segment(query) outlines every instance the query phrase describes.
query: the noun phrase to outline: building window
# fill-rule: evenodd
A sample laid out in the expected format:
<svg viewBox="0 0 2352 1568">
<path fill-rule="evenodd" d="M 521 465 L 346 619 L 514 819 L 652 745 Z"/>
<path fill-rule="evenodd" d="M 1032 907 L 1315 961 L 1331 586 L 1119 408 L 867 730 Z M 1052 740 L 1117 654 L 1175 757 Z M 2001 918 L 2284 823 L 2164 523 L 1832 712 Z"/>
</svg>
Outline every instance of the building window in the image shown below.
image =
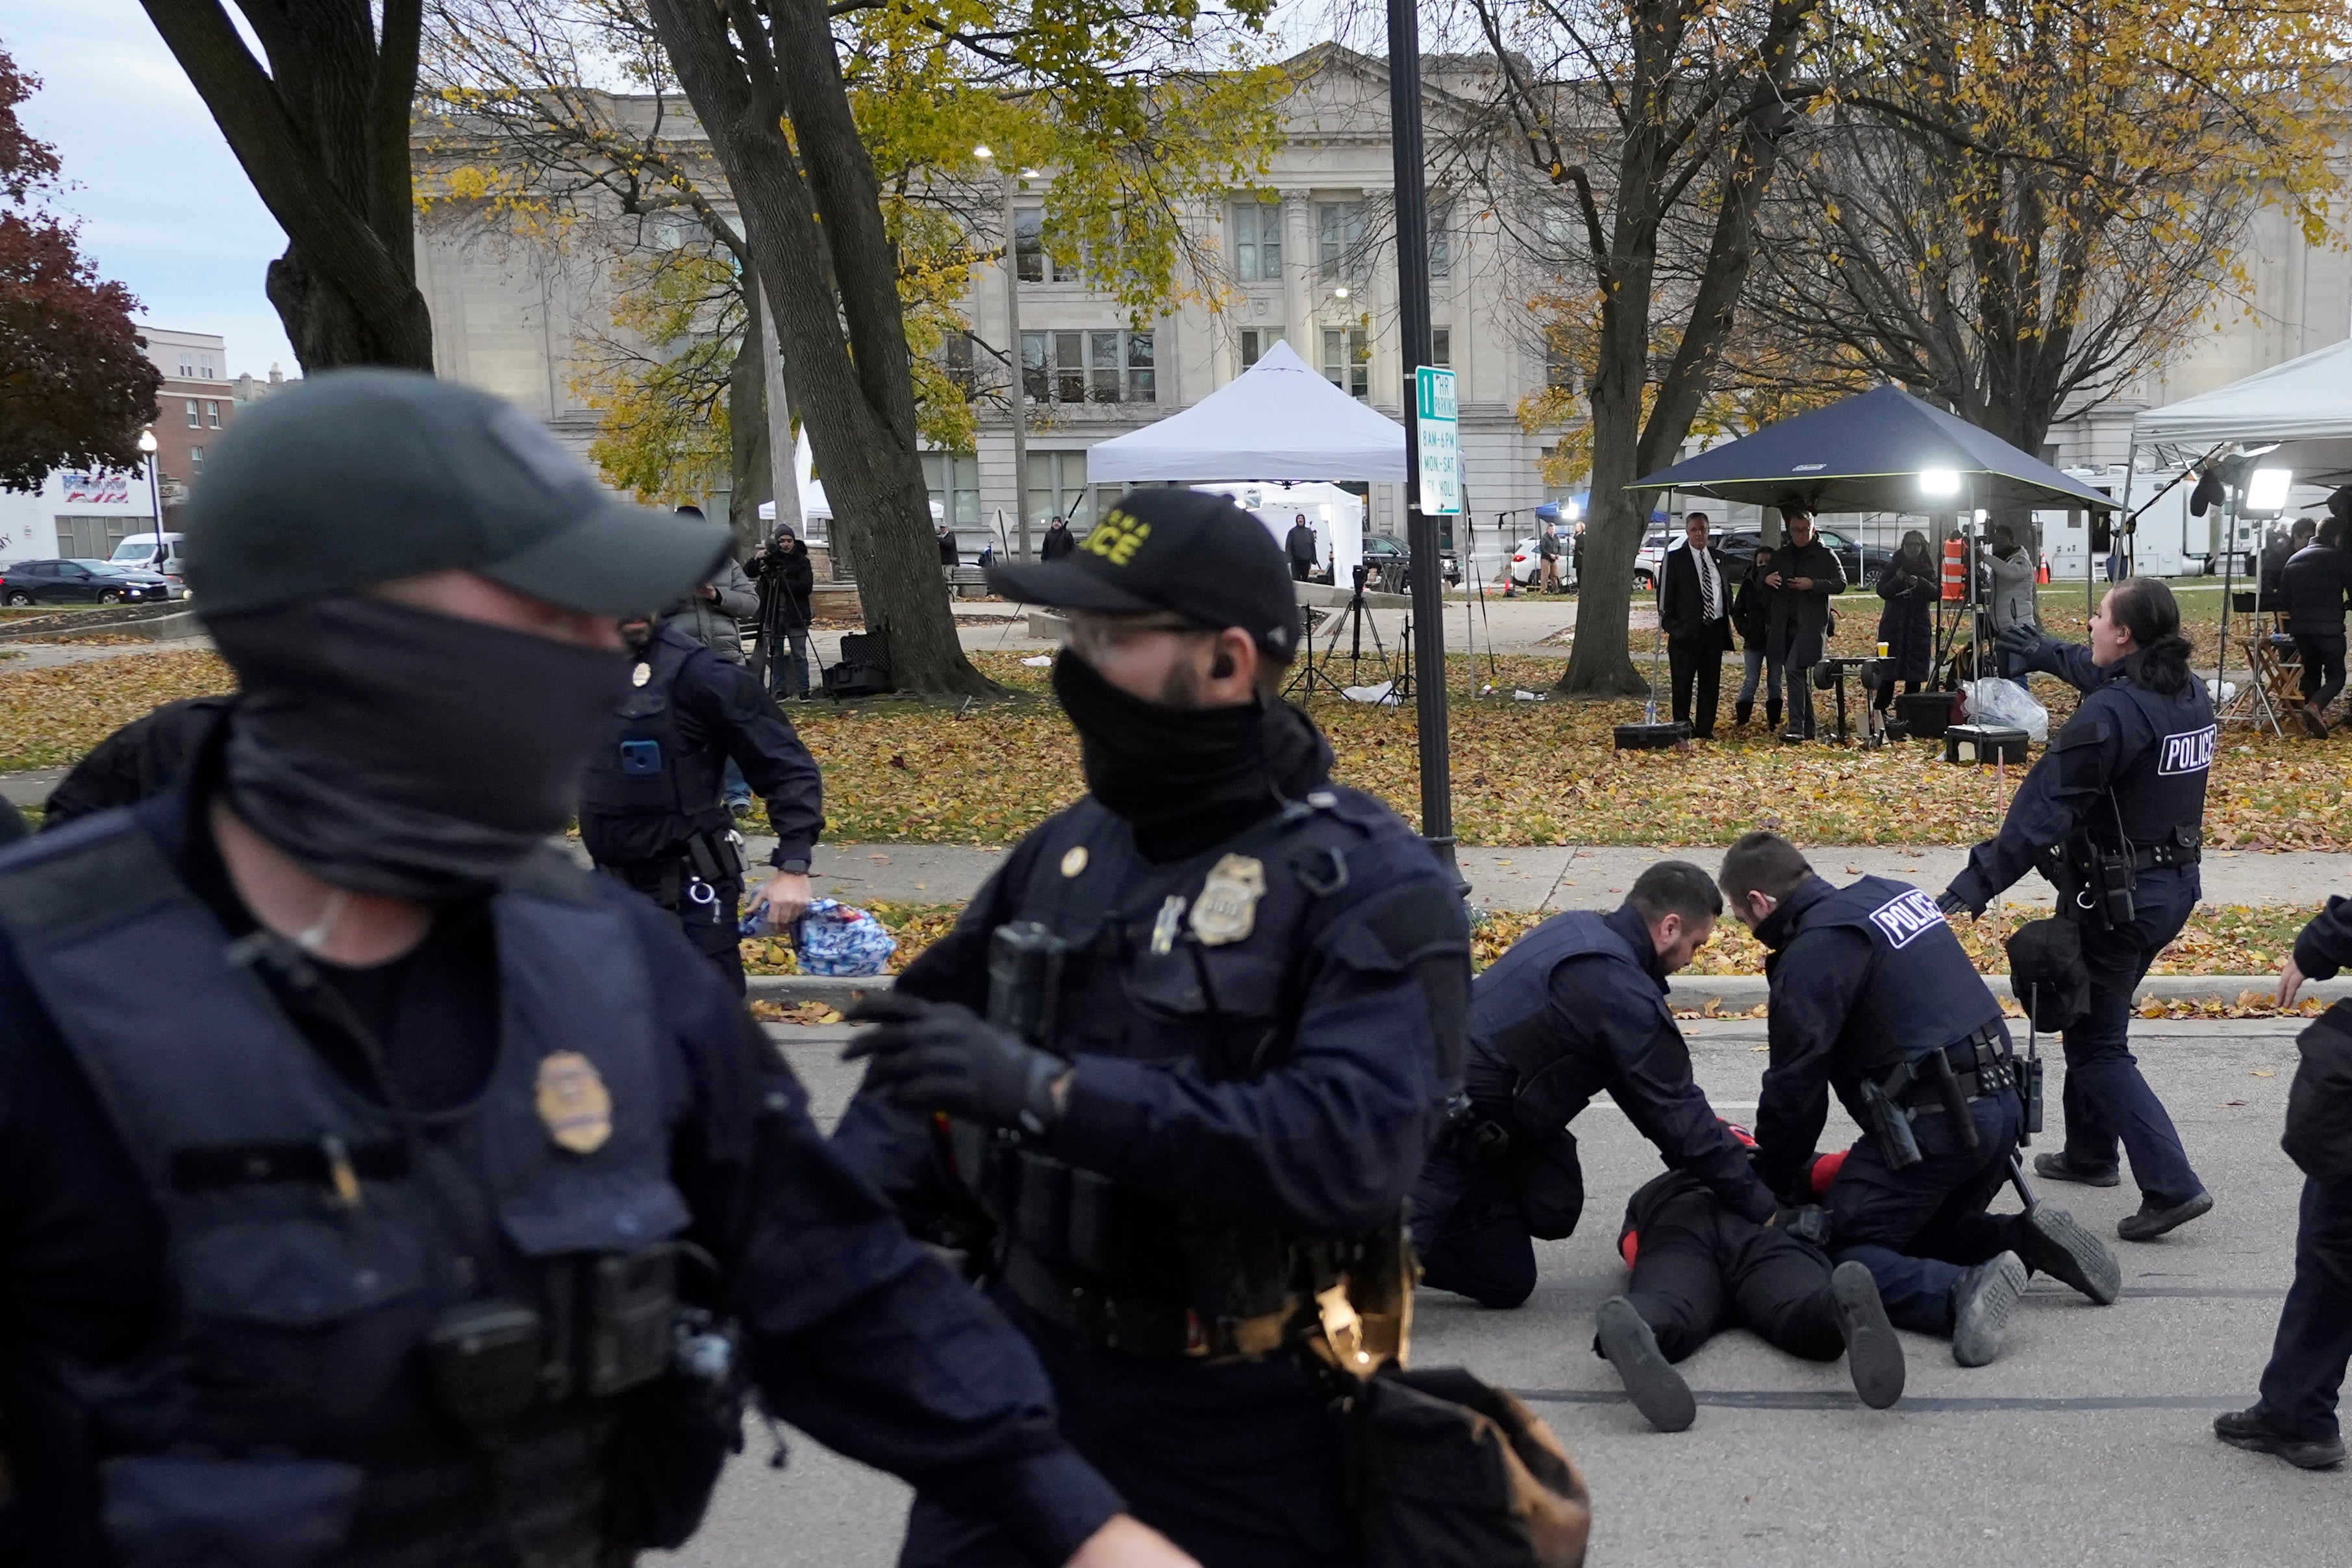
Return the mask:
<svg viewBox="0 0 2352 1568">
<path fill-rule="evenodd" d="M 1319 274 L 1323 281 L 1330 283 L 1351 281 L 1360 274 L 1364 246 L 1364 204 L 1360 201 L 1322 204 L 1318 207 Z"/>
<path fill-rule="evenodd" d="M 189 459 L 192 474 L 201 472 L 204 457 L 204 448 L 200 445 L 192 444 L 189 448 Z"/>
<path fill-rule="evenodd" d="M 1276 343 L 1285 340 L 1283 328 L 1244 328 L 1240 334 L 1241 364 L 1244 371 L 1253 367 Z"/>
<path fill-rule="evenodd" d="M 1282 277 L 1281 212 L 1277 204 L 1254 202 L 1239 204 L 1234 207 L 1236 271 L 1240 282 L 1279 282 Z"/>
<path fill-rule="evenodd" d="M 1095 330 L 1024 332 L 1022 343 L 1024 390 L 1031 402 L 1055 404 L 1148 402 L 1156 402 L 1156 371 L 1153 333 L 1147 331 Z"/>
<path fill-rule="evenodd" d="M 219 404 L 216 400 L 205 400 L 204 406 L 207 427 L 214 429 L 220 429 Z"/>
<path fill-rule="evenodd" d="M 1451 229 L 1454 214 L 1453 205 L 1449 203 L 1432 208 L 1428 217 L 1428 271 L 1433 278 L 1450 277 L 1453 246 Z"/>
<path fill-rule="evenodd" d="M 1086 455 L 1082 452 L 1032 452 L 1028 454 L 1028 473 L 1025 499 L 1026 515 L 1033 523 L 1043 523 L 1057 515 L 1066 519 L 1076 532 L 1083 533 L 1091 527 L 1090 495 L 1086 476 Z"/>
<path fill-rule="evenodd" d="M 955 331 L 947 337 L 942 346 L 941 360 L 947 379 L 968 398 L 975 394 L 976 380 L 973 339 L 968 331 Z"/>
<path fill-rule="evenodd" d="M 981 528 L 982 520 L 977 457 L 971 454 L 932 452 L 921 455 L 929 501 L 951 525 L 961 529 Z"/>
<path fill-rule="evenodd" d="M 1041 205 L 1021 205 L 1016 207 L 1014 218 L 1018 275 L 1022 281 L 1040 284 L 1075 281 L 1075 273 L 1066 267 L 1057 271 L 1055 263 L 1044 240 L 1044 213 Z"/>
<path fill-rule="evenodd" d="M 194 368 L 184 357 L 178 365 L 178 374 L 183 378 L 192 378 L 194 373 Z"/>
<path fill-rule="evenodd" d="M 186 425 L 192 429 L 201 428 L 198 400 L 188 398 L 185 402 Z"/>
<path fill-rule="evenodd" d="M 1325 329 L 1323 332 L 1323 374 L 1332 384 L 1359 400 L 1369 401 L 1369 334 L 1362 329 Z"/>
<path fill-rule="evenodd" d="M 1450 328 L 1437 327 L 1432 330 L 1432 353 L 1431 363 L 1436 367 L 1451 369 Z"/>
<path fill-rule="evenodd" d="M 1545 386 L 1550 390 L 1573 390 L 1577 383 L 1576 371 L 1562 335 L 1557 331 L 1546 335 L 1546 356 Z"/>
</svg>

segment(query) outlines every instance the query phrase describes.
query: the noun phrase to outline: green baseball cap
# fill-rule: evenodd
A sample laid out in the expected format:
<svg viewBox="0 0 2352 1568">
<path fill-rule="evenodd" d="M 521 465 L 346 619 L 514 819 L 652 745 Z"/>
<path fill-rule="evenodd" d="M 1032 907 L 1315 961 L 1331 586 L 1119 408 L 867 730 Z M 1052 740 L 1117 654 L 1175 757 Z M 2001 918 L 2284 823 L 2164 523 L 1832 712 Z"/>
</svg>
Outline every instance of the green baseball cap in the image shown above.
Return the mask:
<svg viewBox="0 0 2352 1568">
<path fill-rule="evenodd" d="M 232 614 L 446 569 L 469 569 L 518 591 L 574 611 L 613 615 L 660 608 L 684 596 L 715 570 L 730 541 L 727 525 L 635 506 L 604 489 L 530 413 L 492 394 L 412 371 L 369 368 L 327 371 L 246 408 L 212 452 L 185 508 L 186 574 L 200 615 Z"/>
</svg>

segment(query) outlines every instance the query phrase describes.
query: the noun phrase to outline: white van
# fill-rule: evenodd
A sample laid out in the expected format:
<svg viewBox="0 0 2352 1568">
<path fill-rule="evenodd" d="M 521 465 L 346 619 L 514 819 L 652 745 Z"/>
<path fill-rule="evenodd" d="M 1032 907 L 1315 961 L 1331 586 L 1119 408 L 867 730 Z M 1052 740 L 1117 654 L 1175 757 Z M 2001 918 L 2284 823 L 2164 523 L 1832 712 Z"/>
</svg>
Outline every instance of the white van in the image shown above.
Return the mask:
<svg viewBox="0 0 2352 1568">
<path fill-rule="evenodd" d="M 184 534 L 167 531 L 162 535 L 162 559 L 157 561 L 157 534 L 148 532 L 130 535 L 117 544 L 109 559 L 110 564 L 157 571 L 174 583 L 184 585 Z"/>
</svg>

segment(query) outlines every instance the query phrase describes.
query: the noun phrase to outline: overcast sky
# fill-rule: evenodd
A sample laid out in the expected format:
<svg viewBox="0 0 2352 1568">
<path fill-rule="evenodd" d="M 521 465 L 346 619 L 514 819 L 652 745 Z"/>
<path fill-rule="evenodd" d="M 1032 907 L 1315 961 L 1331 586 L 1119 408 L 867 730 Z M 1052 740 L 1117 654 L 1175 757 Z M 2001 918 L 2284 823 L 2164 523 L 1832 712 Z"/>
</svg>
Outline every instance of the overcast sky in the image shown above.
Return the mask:
<svg viewBox="0 0 2352 1568">
<path fill-rule="evenodd" d="M 143 324 L 222 335 L 226 341 L 228 372 L 264 375 L 274 361 L 290 377 L 300 373 L 282 327 L 264 291 L 265 268 L 285 247 L 283 234 L 255 193 L 212 119 L 136 0 L 0 0 L 0 41 L 43 86 L 18 112 L 30 131 L 58 147 L 71 187 L 55 206 L 82 218 L 81 246 L 104 278 L 121 281 L 138 297 Z"/>
</svg>

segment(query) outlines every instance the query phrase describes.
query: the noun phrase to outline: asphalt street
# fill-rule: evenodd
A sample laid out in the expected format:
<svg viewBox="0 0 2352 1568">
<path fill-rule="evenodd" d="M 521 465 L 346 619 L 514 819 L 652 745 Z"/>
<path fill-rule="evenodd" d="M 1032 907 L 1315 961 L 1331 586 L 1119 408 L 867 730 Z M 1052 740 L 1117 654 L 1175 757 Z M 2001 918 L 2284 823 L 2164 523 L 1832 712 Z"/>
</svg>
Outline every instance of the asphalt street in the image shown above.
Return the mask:
<svg viewBox="0 0 2352 1568">
<path fill-rule="evenodd" d="M 1907 1334 L 1908 1389 L 1898 1406 L 1874 1414 L 1855 1401 L 1842 1364 L 1801 1364 L 1734 1330 L 1684 1364 L 1702 1412 L 1690 1432 L 1665 1436 L 1648 1429 L 1591 1348 L 1592 1312 L 1625 1279 L 1612 1249 L 1624 1196 L 1658 1168 L 1654 1153 L 1605 1101 L 1576 1123 L 1591 1198 L 1577 1237 L 1538 1247 L 1544 1279 L 1525 1308 L 1495 1313 L 1425 1291 L 1419 1300 L 1415 1362 L 1463 1364 L 1520 1393 L 1552 1424 L 1586 1469 L 1595 1498 L 1595 1565 L 1768 1565 L 2062 1563 L 2077 1568 L 2153 1564 L 2316 1564 L 2344 1562 L 2352 1473 L 2307 1473 L 2220 1445 L 2209 1434 L 2212 1415 L 2251 1403 L 2290 1272 L 2298 1176 L 2276 1146 L 2299 1022 L 2136 1022 L 2135 1045 L 2219 1203 L 2213 1214 L 2158 1244 L 2113 1243 L 2125 1267 L 2126 1297 L 2105 1310 L 2038 1279 L 2000 1361 L 1981 1370 L 1956 1367 L 1944 1343 Z M 703 1534 L 674 1560 L 695 1568 L 768 1568 L 779 1563 L 877 1568 L 894 1562 L 908 1493 L 898 1483 L 793 1437 L 785 1471 L 767 1469 L 768 1439 L 757 1428 L 722 1486 Z M 1690 1026 L 1697 1076 L 1722 1113 L 1737 1120 L 1755 1101 L 1764 1025 L 1746 1021 Z M 772 1030 L 830 1118 L 855 1084 L 836 1055 L 845 1030 Z M 2045 1188 L 2105 1236 L 2137 1199 L 2128 1184 L 2117 1189 Z M 2054 1148 L 2060 1068 L 2048 1086 Z M 1834 1109 L 1832 1137 L 1853 1135 Z"/>
</svg>

